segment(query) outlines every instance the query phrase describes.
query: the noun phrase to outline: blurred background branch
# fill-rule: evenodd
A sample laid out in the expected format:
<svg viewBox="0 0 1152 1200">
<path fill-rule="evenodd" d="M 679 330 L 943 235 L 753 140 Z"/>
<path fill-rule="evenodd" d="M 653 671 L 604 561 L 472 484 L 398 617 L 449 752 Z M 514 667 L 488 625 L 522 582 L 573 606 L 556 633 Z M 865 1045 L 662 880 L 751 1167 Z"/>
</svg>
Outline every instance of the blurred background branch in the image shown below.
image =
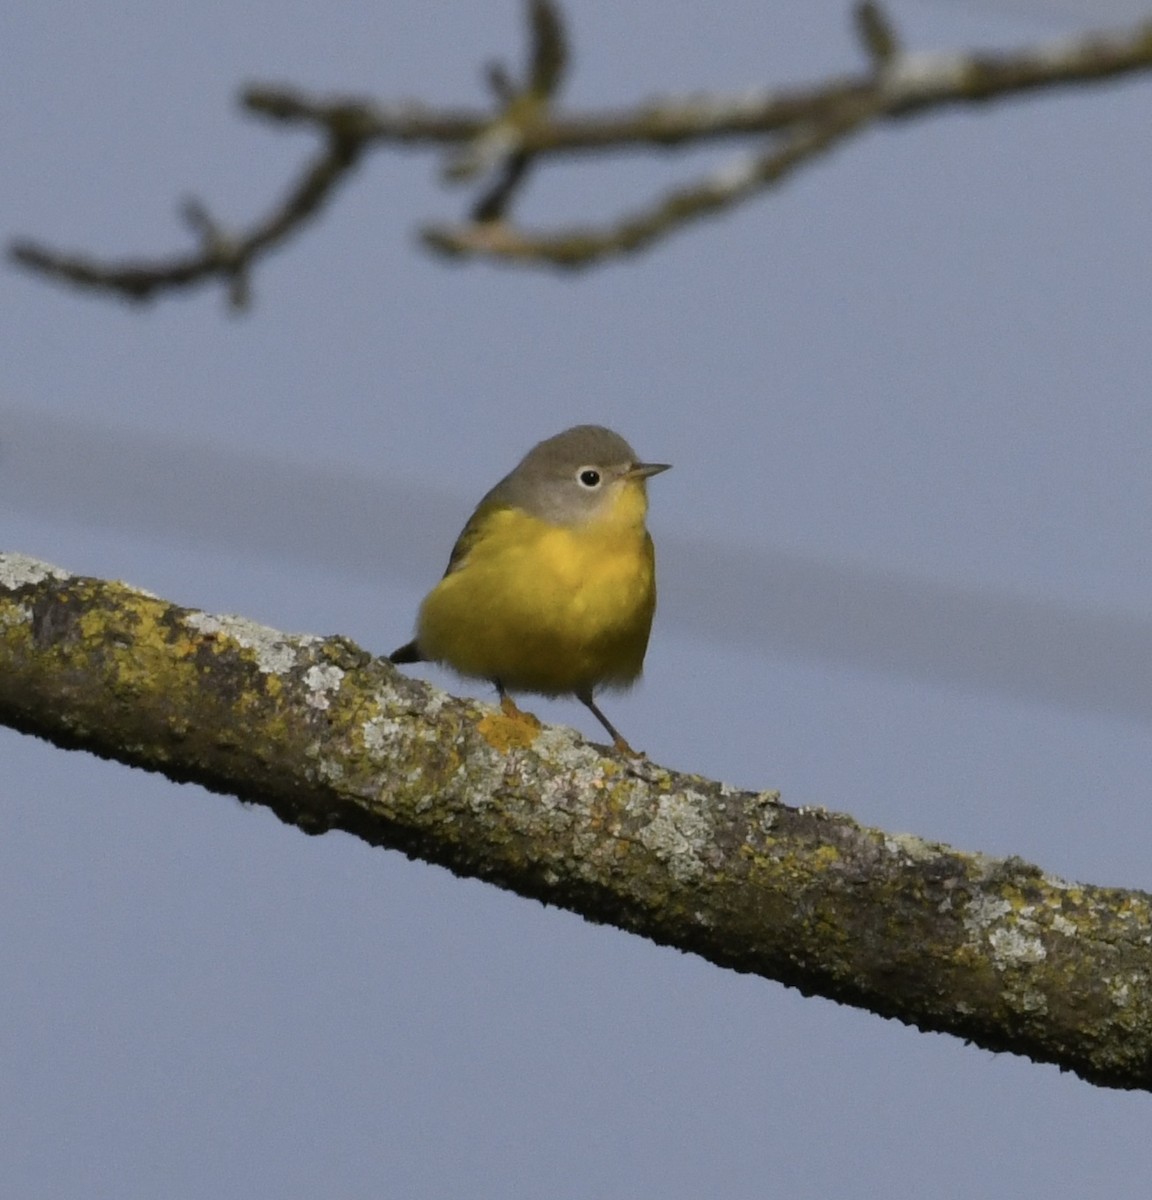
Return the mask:
<svg viewBox="0 0 1152 1200">
<path fill-rule="evenodd" d="M 527 265 L 576 268 L 648 247 L 693 221 L 745 203 L 875 123 L 919 116 L 961 105 L 983 104 L 1045 89 L 1100 83 L 1152 67 L 1152 22 L 1113 34 L 1090 34 L 1005 52 L 922 53 L 906 50 L 890 18 L 873 2 L 857 6 L 854 29 L 869 64 L 864 71 L 797 87 L 653 100 L 628 109 L 565 113 L 554 104 L 571 55 L 560 8 L 551 0 L 528 0 L 528 61 L 518 83 L 502 64 L 489 64 L 486 75 L 496 102 L 495 110 L 444 109 L 414 101 L 384 106 L 360 98 L 320 98 L 291 87 L 249 86 L 240 99 L 247 111 L 280 124 L 308 126 L 320 134 L 323 144 L 279 202 L 250 228 L 229 234 L 208 218 L 203 204 L 184 206 L 200 246 L 168 257 L 106 261 L 87 254 L 65 252 L 30 239 L 15 240 L 8 249 L 12 262 L 52 279 L 141 301 L 215 279 L 224 284 L 235 309 L 247 305 L 252 267 L 262 256 L 308 225 L 369 149 L 393 144 L 444 151 L 443 179 L 476 187 L 465 222 L 425 226 L 421 234 L 426 247 L 454 258 L 483 257 Z M 516 223 L 512 210 L 533 169 L 544 160 L 577 154 L 695 148 L 719 140 L 751 143 L 734 163 L 636 205 L 630 212 L 576 227 L 529 230 Z"/>
</svg>

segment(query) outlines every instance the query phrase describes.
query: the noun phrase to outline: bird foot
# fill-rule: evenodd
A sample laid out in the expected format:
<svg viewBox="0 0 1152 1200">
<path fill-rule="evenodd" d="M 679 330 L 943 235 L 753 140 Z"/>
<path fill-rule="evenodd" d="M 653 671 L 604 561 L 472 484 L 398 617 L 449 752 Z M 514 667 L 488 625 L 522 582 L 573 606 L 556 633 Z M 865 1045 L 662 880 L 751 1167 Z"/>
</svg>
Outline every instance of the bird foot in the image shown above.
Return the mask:
<svg viewBox="0 0 1152 1200">
<path fill-rule="evenodd" d="M 618 752 L 632 758 L 646 761 L 648 757 L 645 752 L 635 750 L 622 736 L 618 735 L 614 739 L 613 748 Z"/>
</svg>

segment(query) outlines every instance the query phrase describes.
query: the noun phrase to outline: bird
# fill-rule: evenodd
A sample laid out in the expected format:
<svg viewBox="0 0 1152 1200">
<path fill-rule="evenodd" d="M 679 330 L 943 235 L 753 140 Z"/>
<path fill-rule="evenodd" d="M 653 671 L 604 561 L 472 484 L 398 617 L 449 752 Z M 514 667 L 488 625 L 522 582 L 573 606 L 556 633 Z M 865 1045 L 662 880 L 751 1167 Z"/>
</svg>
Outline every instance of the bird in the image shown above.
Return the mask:
<svg viewBox="0 0 1152 1200">
<path fill-rule="evenodd" d="M 553 696 L 571 695 L 587 707 L 610 736 L 616 751 L 637 755 L 595 702 L 597 688 L 629 688 L 641 674 L 656 604 L 654 543 L 646 528 L 647 480 L 669 468 L 670 464 L 641 462 L 625 438 L 602 425 L 578 425 L 538 443 L 480 501 L 453 546 L 445 574 L 420 605 L 414 638 L 388 656 L 394 665 L 428 661 L 445 665 L 460 675 L 493 683 L 506 716 L 525 717 L 508 692 L 517 691 Z"/>
</svg>

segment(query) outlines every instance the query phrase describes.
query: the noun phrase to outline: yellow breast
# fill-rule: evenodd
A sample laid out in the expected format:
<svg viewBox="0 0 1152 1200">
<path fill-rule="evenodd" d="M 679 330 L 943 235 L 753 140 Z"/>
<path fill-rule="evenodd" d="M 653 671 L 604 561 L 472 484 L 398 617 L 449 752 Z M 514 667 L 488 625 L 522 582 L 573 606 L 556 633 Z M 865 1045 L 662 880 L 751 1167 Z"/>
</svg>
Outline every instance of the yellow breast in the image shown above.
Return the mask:
<svg viewBox="0 0 1152 1200">
<path fill-rule="evenodd" d="M 600 685 L 627 686 L 641 673 L 655 605 L 654 550 L 644 526 L 646 498 L 642 482 L 628 482 L 604 518 L 574 527 L 553 525 L 515 509 L 498 509 L 486 517 L 461 565 L 445 577 L 429 595 L 421 608 L 417 638 L 422 654 L 465 675 L 498 681 L 509 689 L 554 694 L 590 691 Z"/>
</svg>

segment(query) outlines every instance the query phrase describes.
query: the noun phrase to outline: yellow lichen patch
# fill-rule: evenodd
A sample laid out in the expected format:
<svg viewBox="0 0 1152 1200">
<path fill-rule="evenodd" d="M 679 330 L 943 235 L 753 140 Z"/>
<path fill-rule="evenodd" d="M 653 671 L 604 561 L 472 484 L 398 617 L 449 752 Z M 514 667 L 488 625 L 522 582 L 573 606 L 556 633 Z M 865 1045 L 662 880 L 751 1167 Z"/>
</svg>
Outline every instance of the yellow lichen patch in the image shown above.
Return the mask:
<svg viewBox="0 0 1152 1200">
<path fill-rule="evenodd" d="M 838 847 L 830 843 L 826 843 L 815 848 L 811 856 L 812 862 L 815 869 L 821 871 L 829 868 L 840 861 L 842 856 Z"/>
<path fill-rule="evenodd" d="M 477 725 L 477 730 L 493 748 L 504 752 L 514 749 L 525 749 L 531 747 L 542 728 L 541 722 L 534 715 L 517 710 L 515 715 L 508 715 L 503 712 L 493 713 L 483 718 Z"/>
<path fill-rule="evenodd" d="M 135 693 L 154 687 L 158 672 L 171 669 L 168 632 L 158 622 L 157 618 L 163 611 L 163 606 L 157 601 L 125 587 L 116 597 L 118 607 L 114 612 L 105 607 L 96 607 L 81 613 L 78 626 L 85 643 L 100 647 L 107 668 L 111 668 L 118 688 Z M 123 632 L 126 626 L 131 628 L 131 641 Z"/>
</svg>

